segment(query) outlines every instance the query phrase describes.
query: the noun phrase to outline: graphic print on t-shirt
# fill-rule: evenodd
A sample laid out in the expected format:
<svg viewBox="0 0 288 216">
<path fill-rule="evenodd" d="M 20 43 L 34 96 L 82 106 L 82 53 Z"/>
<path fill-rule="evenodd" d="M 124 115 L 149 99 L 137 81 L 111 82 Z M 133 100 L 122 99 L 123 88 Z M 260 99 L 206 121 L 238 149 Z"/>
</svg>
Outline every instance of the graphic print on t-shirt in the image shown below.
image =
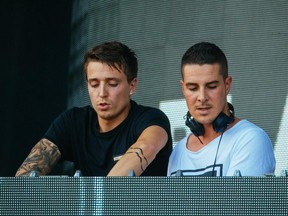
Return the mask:
<svg viewBox="0 0 288 216">
<path fill-rule="evenodd" d="M 210 177 L 215 176 L 223 176 L 223 164 L 216 164 L 213 166 L 214 165 L 206 166 L 208 167 L 193 170 L 187 169 L 183 170 L 179 170 L 182 172 L 183 176 L 201 176 L 206 177 L 206 176 Z M 171 173 L 171 176 L 175 176 L 177 171 L 175 171 Z"/>
</svg>

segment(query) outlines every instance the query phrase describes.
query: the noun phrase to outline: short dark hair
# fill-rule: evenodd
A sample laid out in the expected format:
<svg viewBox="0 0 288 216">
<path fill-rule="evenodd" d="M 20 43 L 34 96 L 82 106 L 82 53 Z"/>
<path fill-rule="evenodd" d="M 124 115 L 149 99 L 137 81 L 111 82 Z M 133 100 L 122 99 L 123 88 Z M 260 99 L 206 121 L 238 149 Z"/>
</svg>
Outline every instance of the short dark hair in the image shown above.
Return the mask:
<svg viewBox="0 0 288 216">
<path fill-rule="evenodd" d="M 108 65 L 118 70 L 118 71 L 122 70 L 127 77 L 128 82 L 130 83 L 133 79 L 137 77 L 138 68 L 138 64 L 136 54 L 127 46 L 121 43 L 116 41 L 111 41 L 113 42 L 106 42 L 100 45 L 98 45 L 91 50 L 86 53 L 84 57 L 84 70 L 86 74 L 86 79 L 87 77 L 87 69 L 88 63 L 92 61 L 96 61 L 107 64 Z"/>
<path fill-rule="evenodd" d="M 183 78 L 183 67 L 188 64 L 197 64 L 201 65 L 206 64 L 211 64 L 218 63 L 220 66 L 220 72 L 225 80 L 228 76 L 228 62 L 226 57 L 224 53 L 219 47 L 212 43 L 206 42 L 200 42 L 190 47 L 185 53 L 182 58 L 181 64 L 181 68 L 182 80 Z"/>
</svg>

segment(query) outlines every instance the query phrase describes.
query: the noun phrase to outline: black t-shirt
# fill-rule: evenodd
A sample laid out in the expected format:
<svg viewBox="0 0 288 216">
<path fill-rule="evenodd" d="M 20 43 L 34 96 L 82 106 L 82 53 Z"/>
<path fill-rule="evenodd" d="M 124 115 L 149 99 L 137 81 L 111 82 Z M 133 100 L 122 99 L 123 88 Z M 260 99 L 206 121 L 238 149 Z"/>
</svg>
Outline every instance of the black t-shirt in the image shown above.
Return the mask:
<svg viewBox="0 0 288 216">
<path fill-rule="evenodd" d="M 66 160 L 74 162 L 75 169 L 80 170 L 83 176 L 106 176 L 115 164 L 113 157 L 124 154 L 132 144 L 134 144 L 142 132 L 148 127 L 154 125 L 162 126 L 168 134 L 168 141 L 163 149 L 159 152 L 154 160 L 142 174 L 142 176 L 166 176 L 169 157 L 172 150 L 172 141 L 169 121 L 167 117 L 161 110 L 149 107 L 142 106 L 131 100 L 131 108 L 127 117 L 122 123 L 112 130 L 104 133 L 100 133 L 97 114 L 92 107 L 88 106 L 80 108 L 73 108 L 61 114 L 51 125 L 43 138 L 46 138 L 58 146 L 62 156 L 61 160 Z"/>
</svg>

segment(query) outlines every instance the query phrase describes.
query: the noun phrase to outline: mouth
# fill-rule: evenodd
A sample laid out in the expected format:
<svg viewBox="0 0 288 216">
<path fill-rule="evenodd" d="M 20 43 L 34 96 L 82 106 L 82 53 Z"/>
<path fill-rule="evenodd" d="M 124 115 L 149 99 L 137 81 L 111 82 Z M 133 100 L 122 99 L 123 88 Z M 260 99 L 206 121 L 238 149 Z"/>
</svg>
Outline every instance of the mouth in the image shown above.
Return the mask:
<svg viewBox="0 0 288 216">
<path fill-rule="evenodd" d="M 199 114 L 203 115 L 207 115 L 209 112 L 211 108 L 212 107 L 206 106 L 200 106 L 195 109 L 199 112 Z"/>
<path fill-rule="evenodd" d="M 98 108 L 102 111 L 108 110 L 110 105 L 108 103 L 104 102 L 100 102 L 99 104 L 98 102 Z"/>
</svg>

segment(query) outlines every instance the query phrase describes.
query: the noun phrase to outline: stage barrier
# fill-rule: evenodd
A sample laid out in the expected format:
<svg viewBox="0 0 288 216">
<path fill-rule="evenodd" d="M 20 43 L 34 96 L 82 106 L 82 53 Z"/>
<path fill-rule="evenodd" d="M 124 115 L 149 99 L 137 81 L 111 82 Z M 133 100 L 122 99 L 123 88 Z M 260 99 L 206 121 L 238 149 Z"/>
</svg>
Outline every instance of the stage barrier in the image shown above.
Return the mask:
<svg viewBox="0 0 288 216">
<path fill-rule="evenodd" d="M 259 215 L 263 216 L 267 215 L 288 216 L 288 177 L 282 177 L 172 177 L 74 177 L 48 176 L 46 177 L 4 177 L 0 178 L 0 215 L 227 215 L 231 216 L 236 215 Z"/>
</svg>

